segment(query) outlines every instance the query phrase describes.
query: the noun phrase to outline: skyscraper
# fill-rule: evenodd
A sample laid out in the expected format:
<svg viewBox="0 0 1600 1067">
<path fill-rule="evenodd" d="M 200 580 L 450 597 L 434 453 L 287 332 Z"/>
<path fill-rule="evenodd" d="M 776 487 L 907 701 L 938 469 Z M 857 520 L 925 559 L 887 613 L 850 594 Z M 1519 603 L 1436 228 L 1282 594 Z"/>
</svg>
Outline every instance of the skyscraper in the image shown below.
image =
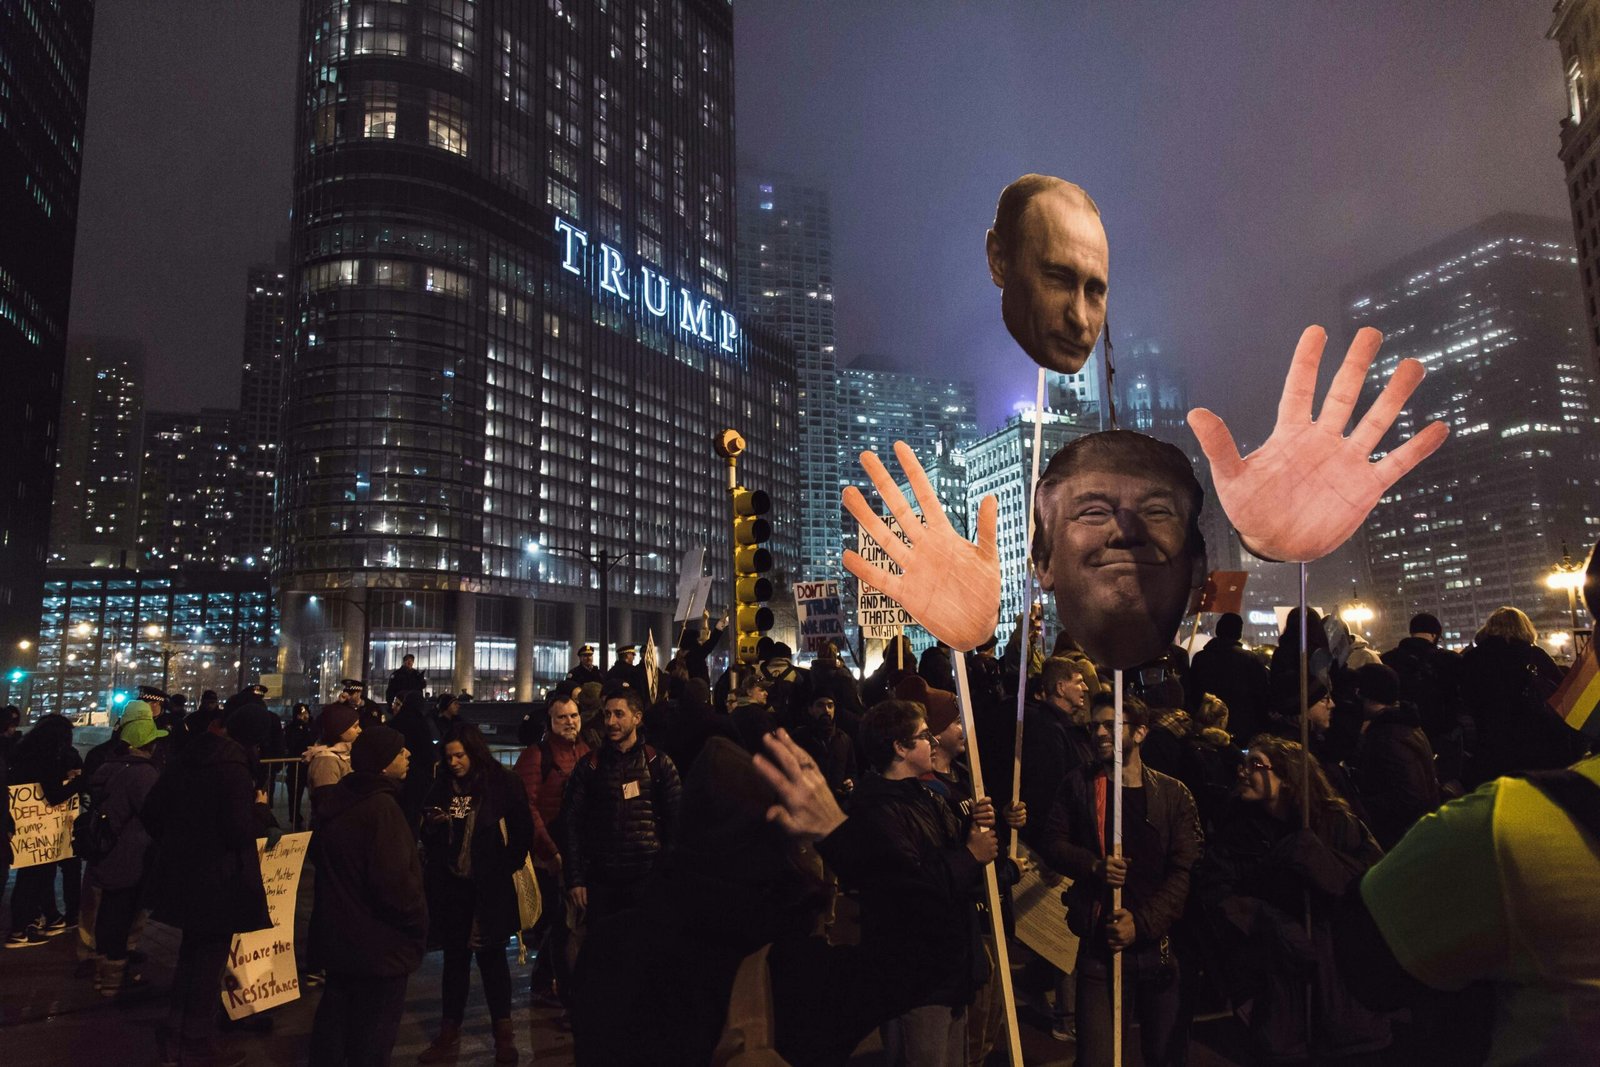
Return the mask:
<svg viewBox="0 0 1600 1067">
<path fill-rule="evenodd" d="M 666 9 L 655 2 L 476 4 L 458 0 L 352 6 L 304 0 L 292 244 L 291 344 L 274 569 L 283 603 L 281 661 L 286 673 L 383 672 L 411 651 L 436 683 L 529 700 L 537 683 L 562 677 L 580 640 L 669 640 L 676 562 L 691 544 L 705 545 L 714 574 L 725 575 L 730 522 L 726 470 L 710 448 L 715 431 L 733 426 L 749 440 L 739 477 L 773 493 L 779 565 L 793 565 L 794 367 L 789 347 L 740 324 L 735 307 L 732 7 L 724 0 L 690 0 Z"/>
<path fill-rule="evenodd" d="M 174 570 L 195 567 L 219 570 L 246 569 L 238 555 L 241 520 L 236 508 L 245 460 L 239 445 L 241 413 L 225 409 L 208 409 L 193 413 L 152 413 L 146 416 L 141 479 L 138 534 L 141 570 Z"/>
<path fill-rule="evenodd" d="M 1384 444 L 1388 449 L 1437 418 L 1446 421 L 1452 433 L 1440 450 L 1386 494 L 1371 514 L 1365 531 L 1380 616 L 1372 629 L 1387 637 L 1401 636 L 1410 614 L 1426 610 L 1441 617 L 1447 644 L 1468 642 L 1490 612 L 1507 603 L 1525 609 L 1543 634 L 1570 629 L 1566 598 L 1545 588 L 1543 578 L 1560 559 L 1563 541 L 1580 551 L 1600 534 L 1600 399 L 1588 361 L 1577 261 L 1564 221 L 1517 214 L 1498 214 L 1388 265 L 1343 290 L 1348 325 L 1373 325 L 1387 337 L 1368 382 L 1370 395 L 1404 357 L 1419 359 L 1430 372 Z"/>
<path fill-rule="evenodd" d="M 876 451 L 887 463 L 892 461 L 894 441 L 903 439 L 920 457 L 931 456 L 941 438 L 948 447 L 959 448 L 977 439 L 976 388 L 972 382 L 949 380 L 876 368 L 877 360 L 867 356 L 838 372 L 837 446 L 839 458 L 840 487 L 864 482 L 858 455 L 865 450 Z"/>
<path fill-rule="evenodd" d="M 288 277 L 285 267 L 273 265 L 252 266 L 247 275 L 244 341 L 239 413 L 235 425 L 238 464 L 232 486 L 232 554 L 243 567 L 267 566 L 271 554 L 275 481 L 282 427 L 281 422 L 288 334 Z"/>
<path fill-rule="evenodd" d="M 1600 369 L 1600 250 L 1600 128 L 1600 0 L 1558 0 L 1547 37 L 1558 42 L 1567 90 L 1568 112 L 1561 120 L 1559 155 L 1565 168 L 1584 297 L 1587 326 L 1585 341 L 1591 374 Z"/>
<path fill-rule="evenodd" d="M 0 5 L 0 363 L 7 368 L 7 385 L 0 397 L 0 423 L 6 427 L 7 445 L 0 452 L 0 647 L 9 650 L 36 632 L 47 550 L 66 349 L 93 17 L 93 0 L 25 1 Z"/>
<path fill-rule="evenodd" d="M 121 338 L 75 337 L 68 352 L 65 393 L 60 414 L 63 444 L 59 456 L 51 527 L 50 566 L 65 567 L 134 566 L 138 556 L 138 523 L 144 416 L 144 349 L 140 342 Z"/>
<path fill-rule="evenodd" d="M 801 577 L 820 577 L 835 574 L 840 556 L 839 456 L 836 424 L 836 362 L 829 197 L 826 190 L 785 175 L 747 167 L 740 177 L 738 192 L 738 263 L 741 313 L 748 322 L 764 325 L 793 344 L 796 356 L 796 399 Z"/>
</svg>

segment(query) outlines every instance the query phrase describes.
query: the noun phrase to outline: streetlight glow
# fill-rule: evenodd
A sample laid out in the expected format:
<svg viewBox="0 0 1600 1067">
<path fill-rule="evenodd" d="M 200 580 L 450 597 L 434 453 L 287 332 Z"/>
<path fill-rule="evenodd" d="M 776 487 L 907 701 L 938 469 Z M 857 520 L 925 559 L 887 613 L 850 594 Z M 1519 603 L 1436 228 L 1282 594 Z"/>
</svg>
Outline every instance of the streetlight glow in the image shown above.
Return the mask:
<svg viewBox="0 0 1600 1067">
<path fill-rule="evenodd" d="M 1566 570 L 1558 568 L 1546 576 L 1545 583 L 1548 588 L 1553 591 L 1573 591 L 1580 590 L 1584 583 L 1584 576 L 1581 570 Z"/>
</svg>

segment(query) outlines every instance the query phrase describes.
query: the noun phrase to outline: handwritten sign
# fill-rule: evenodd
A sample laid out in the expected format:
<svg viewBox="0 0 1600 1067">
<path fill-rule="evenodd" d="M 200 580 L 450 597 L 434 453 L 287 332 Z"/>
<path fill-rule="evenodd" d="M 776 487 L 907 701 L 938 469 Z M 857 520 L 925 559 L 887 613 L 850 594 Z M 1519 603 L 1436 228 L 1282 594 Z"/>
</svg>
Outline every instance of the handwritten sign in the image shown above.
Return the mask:
<svg viewBox="0 0 1600 1067">
<path fill-rule="evenodd" d="M 858 581 L 857 620 L 862 637 L 872 639 L 890 639 L 917 623 L 894 599 Z M 864 528 L 858 525 L 857 552 L 868 565 L 884 567 L 897 574 L 901 571 Z M 884 523 L 904 543 L 910 544 L 900 527 L 892 514 L 883 516 Z"/>
<path fill-rule="evenodd" d="M 221 996 L 223 1007 L 233 1021 L 293 1001 L 300 996 L 294 945 L 294 921 L 299 882 L 311 836 L 309 832 L 284 835 L 272 851 L 266 850 L 266 839 L 258 839 L 257 847 L 272 928 L 235 935 L 226 965 Z"/>
<path fill-rule="evenodd" d="M 9 807 L 16 827 L 11 843 L 14 854 L 12 866 L 18 868 L 52 863 L 73 857 L 71 841 L 72 828 L 79 811 L 79 798 L 75 794 L 65 803 L 52 806 L 46 800 L 40 783 L 28 783 L 9 787 Z"/>
<path fill-rule="evenodd" d="M 844 620 L 839 581 L 835 579 L 794 583 L 798 637 L 801 649 L 815 653 L 820 651 L 826 642 L 833 640 L 843 644 L 844 634 Z"/>
<path fill-rule="evenodd" d="M 1020 880 L 1013 888 L 1013 908 L 1017 938 L 1039 955 L 1064 972 L 1073 973 L 1079 940 L 1067 927 L 1061 895 L 1071 881 L 1063 879 L 1052 885 L 1046 878 L 1047 868 L 1024 846 L 1019 851 Z"/>
</svg>

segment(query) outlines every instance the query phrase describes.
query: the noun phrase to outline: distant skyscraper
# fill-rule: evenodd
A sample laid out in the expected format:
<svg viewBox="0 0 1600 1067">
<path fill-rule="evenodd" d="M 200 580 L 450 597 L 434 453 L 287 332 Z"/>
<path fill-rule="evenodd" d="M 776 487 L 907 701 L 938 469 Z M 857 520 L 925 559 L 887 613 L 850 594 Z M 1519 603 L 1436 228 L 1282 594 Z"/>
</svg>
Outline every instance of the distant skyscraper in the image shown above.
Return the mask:
<svg viewBox="0 0 1600 1067">
<path fill-rule="evenodd" d="M 32 639 L 37 630 L 49 533 L 68 326 L 93 16 L 93 0 L 8 3 L 0 4 L 0 364 L 6 368 L 6 387 L 0 394 L 0 424 L 6 428 L 6 446 L 0 450 L 0 649 L 13 650 L 21 638 Z"/>
<path fill-rule="evenodd" d="M 764 325 L 794 345 L 796 357 L 796 401 L 801 577 L 817 577 L 835 574 L 840 556 L 839 456 L 836 424 L 836 362 L 829 197 L 827 191 L 784 175 L 744 167 L 738 190 L 738 267 L 742 314 L 750 323 Z"/>
<path fill-rule="evenodd" d="M 864 485 L 865 477 L 858 462 L 861 451 L 875 450 L 893 470 L 893 443 L 903 439 L 921 457 L 931 457 L 941 438 L 948 447 L 959 449 L 978 438 L 976 415 L 976 388 L 972 382 L 948 380 L 858 365 L 842 369 L 838 375 L 837 447 L 839 457 L 840 481 L 835 493 L 845 485 Z M 853 520 L 845 519 L 846 528 L 853 529 Z M 857 363 L 870 363 L 870 358 Z"/>
<path fill-rule="evenodd" d="M 274 489 L 281 437 L 285 360 L 287 350 L 288 280 L 285 268 L 279 266 L 253 266 L 248 272 L 239 417 L 236 423 L 238 465 L 234 485 L 232 553 L 241 567 L 266 566 L 270 560 L 273 532 Z"/>
<path fill-rule="evenodd" d="M 1365 529 L 1379 615 L 1373 630 L 1390 638 L 1402 634 L 1409 615 L 1426 609 L 1442 618 L 1447 643 L 1468 642 L 1490 612 L 1506 603 L 1525 609 L 1543 634 L 1570 629 L 1565 596 L 1548 591 L 1542 579 L 1560 559 L 1563 540 L 1579 553 L 1600 535 L 1600 396 L 1588 358 L 1577 264 L 1565 221 L 1501 213 L 1395 262 L 1343 290 L 1348 325 L 1373 325 L 1387 336 L 1370 379 L 1369 398 L 1404 356 L 1420 360 L 1430 372 L 1384 444 L 1389 448 L 1437 418 L 1452 428 L 1442 448 L 1380 500 Z"/>
<path fill-rule="evenodd" d="M 225 409 L 207 409 L 197 413 L 153 413 L 146 415 L 139 515 L 140 566 L 154 571 L 200 567 L 214 569 L 248 569 L 238 557 L 240 517 L 235 510 L 239 484 L 246 474 L 239 444 L 241 413 Z"/>
<path fill-rule="evenodd" d="M 1567 115 L 1561 120 L 1559 155 L 1565 168 L 1586 311 L 1587 331 L 1584 339 L 1590 374 L 1600 371 L 1600 226 L 1600 114 L 1600 0 L 1558 0 L 1547 37 L 1558 41 L 1567 90 Z"/>
<path fill-rule="evenodd" d="M 90 337 L 74 339 L 68 353 L 65 395 L 60 414 L 63 446 L 59 457 L 51 529 L 50 565 L 70 568 L 134 565 L 138 552 L 138 514 L 144 414 L 144 348 L 139 342 L 120 338 Z"/>
<path fill-rule="evenodd" d="M 725 0 L 387 4 L 370 8 L 306 0 L 302 12 L 291 273 L 291 343 L 273 569 L 282 602 L 282 669 L 329 683 L 344 673 L 389 671 L 410 651 L 437 685 L 526 700 L 567 672 L 579 642 L 669 641 L 678 561 L 690 544 L 703 544 L 724 605 L 731 524 L 725 465 L 711 450 L 715 432 L 732 426 L 750 442 L 739 464 L 740 480 L 773 493 L 778 566 L 796 562 L 794 352 L 764 331 L 740 329 L 736 301 L 732 6 Z"/>
</svg>

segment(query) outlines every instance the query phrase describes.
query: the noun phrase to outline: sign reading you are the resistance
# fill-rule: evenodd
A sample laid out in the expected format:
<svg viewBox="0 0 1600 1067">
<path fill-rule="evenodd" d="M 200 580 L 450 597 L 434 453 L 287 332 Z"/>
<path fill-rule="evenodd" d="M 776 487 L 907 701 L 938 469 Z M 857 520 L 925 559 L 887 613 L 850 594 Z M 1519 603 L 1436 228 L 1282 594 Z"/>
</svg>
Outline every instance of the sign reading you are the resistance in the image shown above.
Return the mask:
<svg viewBox="0 0 1600 1067">
<path fill-rule="evenodd" d="M 646 264 L 631 266 L 620 250 L 605 242 L 592 243 L 589 233 L 557 214 L 554 227 L 562 242 L 562 269 L 583 278 L 592 292 L 611 294 L 627 304 L 637 317 L 653 321 L 665 328 L 672 328 L 724 353 L 737 356 L 740 332 L 735 315 L 706 297 L 682 285 Z"/>
</svg>

